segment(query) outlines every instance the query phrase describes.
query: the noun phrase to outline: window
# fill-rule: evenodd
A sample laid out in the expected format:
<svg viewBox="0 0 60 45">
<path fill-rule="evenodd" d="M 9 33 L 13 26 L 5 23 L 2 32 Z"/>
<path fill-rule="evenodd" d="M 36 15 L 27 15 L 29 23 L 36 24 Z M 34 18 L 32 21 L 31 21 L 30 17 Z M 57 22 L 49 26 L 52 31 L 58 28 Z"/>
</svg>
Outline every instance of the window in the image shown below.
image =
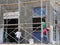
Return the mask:
<svg viewBox="0 0 60 45">
<path fill-rule="evenodd" d="M 38 17 L 42 15 L 43 16 L 45 16 L 46 12 L 45 8 L 38 7 L 34 7 L 33 10 L 33 17 Z"/>
<path fill-rule="evenodd" d="M 32 18 L 33 26 L 33 30 L 41 30 L 41 14 L 42 16 L 42 21 L 45 22 L 45 19 L 46 11 L 44 7 L 43 8 L 39 7 L 34 7 L 33 10 L 33 20 Z"/>
</svg>

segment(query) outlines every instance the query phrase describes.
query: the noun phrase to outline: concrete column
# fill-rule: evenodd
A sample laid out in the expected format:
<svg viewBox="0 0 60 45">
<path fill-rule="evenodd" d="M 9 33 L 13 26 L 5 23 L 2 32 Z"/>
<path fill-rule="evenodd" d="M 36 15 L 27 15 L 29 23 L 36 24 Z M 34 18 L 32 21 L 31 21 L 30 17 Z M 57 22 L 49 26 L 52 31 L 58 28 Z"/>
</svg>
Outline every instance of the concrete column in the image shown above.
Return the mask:
<svg viewBox="0 0 60 45">
<path fill-rule="evenodd" d="M 56 41 L 58 45 L 59 45 L 59 37 L 60 39 L 59 35 L 60 27 L 56 27 Z M 60 24 L 60 16 L 59 13 L 57 17 L 59 17 L 57 19 L 57 23 Z"/>
<path fill-rule="evenodd" d="M 53 40 L 53 25 L 50 25 L 50 41 L 52 44 Z"/>
<path fill-rule="evenodd" d="M 57 45 L 59 45 L 59 29 L 60 28 L 56 27 L 56 41 Z"/>
<path fill-rule="evenodd" d="M 3 25 L 3 18 L 2 11 L 2 7 L 0 5 L 0 43 L 3 43 L 3 31 L 4 31 L 3 27 L 2 23 Z"/>
<path fill-rule="evenodd" d="M 3 28 L 0 28 L 0 43 L 3 43 Z"/>
<path fill-rule="evenodd" d="M 53 10 L 50 4 L 50 42 L 53 43 L 53 31 L 54 19 Z"/>
</svg>

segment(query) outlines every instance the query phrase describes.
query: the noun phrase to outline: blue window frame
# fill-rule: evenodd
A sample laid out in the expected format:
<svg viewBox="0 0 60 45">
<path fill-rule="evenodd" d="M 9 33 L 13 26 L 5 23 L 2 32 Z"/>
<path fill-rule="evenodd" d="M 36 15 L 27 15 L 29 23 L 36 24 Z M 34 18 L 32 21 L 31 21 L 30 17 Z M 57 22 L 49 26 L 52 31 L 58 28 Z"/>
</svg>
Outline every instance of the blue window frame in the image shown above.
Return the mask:
<svg viewBox="0 0 60 45">
<path fill-rule="evenodd" d="M 46 11 L 45 8 L 38 7 L 34 7 L 33 10 L 33 15 L 34 17 L 41 16 L 41 15 L 44 16 L 46 15 Z"/>
</svg>

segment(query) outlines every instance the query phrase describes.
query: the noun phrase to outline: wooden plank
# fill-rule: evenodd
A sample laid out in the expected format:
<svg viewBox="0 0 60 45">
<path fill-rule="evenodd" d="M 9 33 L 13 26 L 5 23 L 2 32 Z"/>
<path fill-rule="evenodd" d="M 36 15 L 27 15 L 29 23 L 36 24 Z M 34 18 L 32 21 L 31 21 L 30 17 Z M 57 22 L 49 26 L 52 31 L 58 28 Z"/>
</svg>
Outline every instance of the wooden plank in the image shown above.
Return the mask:
<svg viewBox="0 0 60 45">
<path fill-rule="evenodd" d="M 0 44 L 0 45 L 50 45 L 50 44 Z M 51 44 L 52 45 L 52 44 Z"/>
<path fill-rule="evenodd" d="M 40 2 L 42 0 L 37 0 L 39 1 L 33 1 L 27 2 L 23 2 L 23 4 L 31 4 Z M 43 0 L 44 2 L 48 2 L 48 0 Z"/>
<path fill-rule="evenodd" d="M 2 11 L 9 12 L 17 12 L 19 10 L 4 10 Z"/>
<path fill-rule="evenodd" d="M 54 2 L 59 6 L 60 6 L 60 2 Z"/>
<path fill-rule="evenodd" d="M 31 4 L 40 2 L 42 0 L 37 0 L 39 1 L 34 1 L 24 2 L 20 2 L 23 4 Z M 19 5 L 17 4 L 19 3 L 14 3 L 10 4 L 0 4 L 2 6 L 6 5 L 7 6 Z M 44 2 L 48 2 L 48 0 L 43 0 Z"/>
<path fill-rule="evenodd" d="M 11 4 L 0 4 L 2 6 L 14 6 L 15 4 L 15 6 L 19 3 L 13 3 Z"/>
<path fill-rule="evenodd" d="M 56 24 L 56 26 L 60 27 L 60 24 Z"/>
<path fill-rule="evenodd" d="M 13 26 L 14 25 L 15 26 L 19 24 L 1 24 L 0 25 L 1 26 Z M 38 24 L 42 24 L 40 23 L 21 23 L 20 24 L 27 25 Z M 46 24 L 50 24 L 50 22 L 46 22 Z M 56 25 L 57 25 L 57 24 L 56 23 Z M 60 24 L 59 23 L 59 25 L 60 25 Z"/>
</svg>

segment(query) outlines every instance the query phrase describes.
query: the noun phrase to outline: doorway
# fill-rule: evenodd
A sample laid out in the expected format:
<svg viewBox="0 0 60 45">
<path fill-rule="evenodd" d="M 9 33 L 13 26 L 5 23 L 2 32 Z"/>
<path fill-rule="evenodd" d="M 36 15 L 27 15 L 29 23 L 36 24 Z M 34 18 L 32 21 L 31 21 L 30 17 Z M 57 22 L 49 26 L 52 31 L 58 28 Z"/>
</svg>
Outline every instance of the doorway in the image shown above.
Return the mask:
<svg viewBox="0 0 60 45">
<path fill-rule="evenodd" d="M 33 34 L 32 32 L 33 36 L 36 36 L 34 37 L 33 37 L 34 41 L 38 43 L 42 42 L 41 41 L 41 18 L 39 17 L 34 18 L 32 19 L 33 25 Z M 45 22 L 45 17 L 44 18 L 43 16 L 42 21 Z M 35 39 L 35 37 L 36 37 L 36 38 Z M 37 41 L 37 39 L 38 39 L 38 40 Z"/>
<path fill-rule="evenodd" d="M 16 42 L 16 38 L 15 33 L 18 29 L 18 19 L 4 19 L 4 42 L 10 42 L 8 43 L 12 42 Z"/>
</svg>

